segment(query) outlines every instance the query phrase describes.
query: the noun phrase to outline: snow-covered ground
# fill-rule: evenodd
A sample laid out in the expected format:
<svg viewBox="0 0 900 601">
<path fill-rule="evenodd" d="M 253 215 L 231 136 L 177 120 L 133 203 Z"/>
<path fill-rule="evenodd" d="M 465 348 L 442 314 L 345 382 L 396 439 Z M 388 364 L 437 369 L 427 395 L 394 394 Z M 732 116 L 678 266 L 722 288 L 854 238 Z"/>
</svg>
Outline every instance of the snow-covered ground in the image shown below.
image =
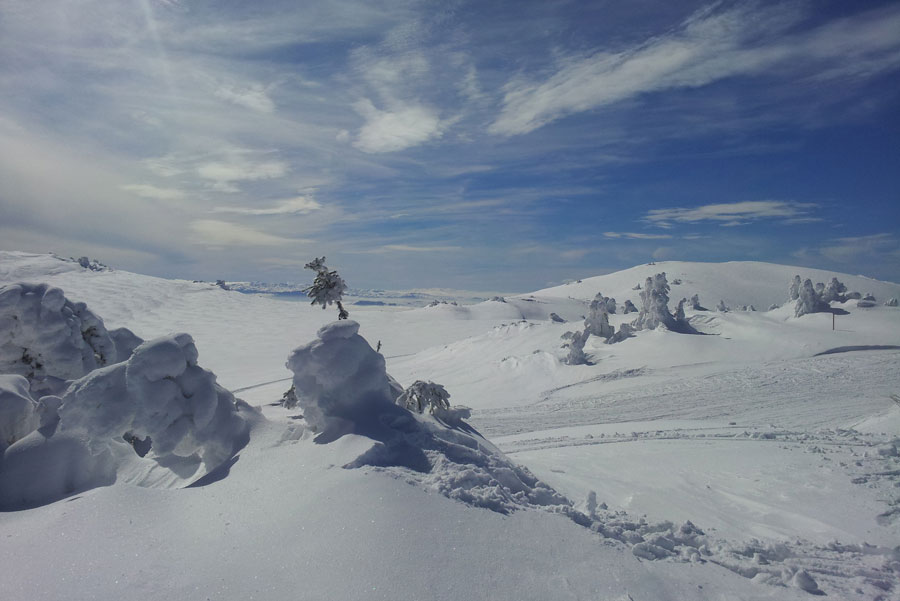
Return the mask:
<svg viewBox="0 0 900 601">
<path fill-rule="evenodd" d="M 48 283 L 102 318 L 107 329 L 126 327 L 147 341 L 178 331 L 191 334 L 202 365 L 236 396 L 260 408 L 265 419 L 251 419 L 250 439 L 226 465 L 184 489 L 179 478 L 135 478 L 121 471 L 115 483 L 33 508 L 0 513 L 0 596 L 13 599 L 108 598 L 123 596 L 234 599 L 797 599 L 820 593 L 839 599 L 900 599 L 900 407 L 890 396 L 900 393 L 900 309 L 882 304 L 900 295 L 900 286 L 858 276 L 762 263 L 656 263 L 541 291 L 475 304 L 415 308 L 347 306 L 372 348 L 380 340 L 387 372 L 405 386 L 418 379 L 441 382 L 451 394 L 451 402 L 473 408 L 468 422 L 488 440 L 465 430 L 392 422 L 390 433 L 353 431 L 319 444 L 297 411 L 273 405 L 292 384 L 286 362 L 293 349 L 310 342 L 337 314 L 297 302 L 224 290 L 210 284 L 166 280 L 118 271 L 93 271 L 48 255 L 0 252 L 0 285 L 21 281 Z M 562 333 L 578 329 L 596 292 L 640 305 L 636 284 L 665 270 L 674 300 L 696 294 L 709 310 L 723 301 L 731 312 L 686 310 L 690 323 L 704 336 L 650 330 L 611 346 L 592 336 L 585 347 L 591 365 L 563 365 Z M 846 315 L 817 314 L 795 318 L 786 300 L 793 275 L 827 283 L 835 275 L 851 290 L 877 297 L 874 308 L 835 303 Z M 397 457 L 406 449 L 429 458 L 425 468 Z M 616 327 L 635 318 L 620 311 L 609 318 Z"/>
</svg>

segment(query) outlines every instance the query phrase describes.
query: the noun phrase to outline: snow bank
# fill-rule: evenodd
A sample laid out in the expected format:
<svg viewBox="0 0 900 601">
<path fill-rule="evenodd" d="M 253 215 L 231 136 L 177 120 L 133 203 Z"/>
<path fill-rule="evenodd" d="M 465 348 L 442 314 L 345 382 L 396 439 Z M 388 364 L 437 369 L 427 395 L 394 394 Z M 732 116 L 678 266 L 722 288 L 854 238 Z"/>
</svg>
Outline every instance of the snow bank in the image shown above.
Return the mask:
<svg viewBox="0 0 900 601">
<path fill-rule="evenodd" d="M 316 443 L 329 443 L 346 434 L 355 434 L 371 438 L 375 443 L 366 452 L 344 466 L 348 468 L 372 467 L 468 504 L 503 513 L 530 506 L 554 506 L 564 513 L 571 511 L 571 503 L 525 469 L 515 464 L 462 420 L 467 411 L 445 410 L 418 415 L 394 403 L 400 392 L 386 373 L 384 359 L 358 334 L 359 324 L 350 320 L 331 323 L 320 329 L 316 340 L 293 350 L 286 365 L 294 372 L 293 381 L 299 403 L 307 423 L 319 433 Z"/>
<path fill-rule="evenodd" d="M 61 289 L 44 284 L 16 283 L 0 287 L 0 373 L 18 374 L 24 376 L 33 384 L 47 382 L 51 379 L 68 380 L 78 378 L 97 368 L 127 359 L 134 347 L 140 343 L 140 339 L 124 327 L 109 333 L 101 319 L 88 309 L 84 303 L 72 302 L 66 299 Z"/>
</svg>

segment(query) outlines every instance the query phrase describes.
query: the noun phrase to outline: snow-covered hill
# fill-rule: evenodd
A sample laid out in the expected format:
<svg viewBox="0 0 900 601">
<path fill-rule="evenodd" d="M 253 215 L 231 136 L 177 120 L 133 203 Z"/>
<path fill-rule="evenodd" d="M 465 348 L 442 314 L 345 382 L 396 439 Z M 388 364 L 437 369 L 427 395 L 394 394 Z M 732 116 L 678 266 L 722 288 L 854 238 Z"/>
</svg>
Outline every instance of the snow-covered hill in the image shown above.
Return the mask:
<svg viewBox="0 0 900 601">
<path fill-rule="evenodd" d="M 304 370 L 335 313 L 295 302 L 233 292 L 208 284 L 160 279 L 118 271 L 92 271 L 48 255 L 1 252 L 0 285 L 23 280 L 51 284 L 104 319 L 106 328 L 128 327 L 147 341 L 179 330 L 192 334 L 200 364 L 266 418 L 250 420 L 249 442 L 221 468 L 188 488 L 166 488 L 178 479 L 148 477 L 147 466 L 119 473 L 115 483 L 32 509 L 0 513 L 0 590 L 14 599 L 107 598 L 138 594 L 150 597 L 241 599 L 799 599 L 820 591 L 839 599 L 892 599 L 900 592 L 900 409 L 889 396 L 900 392 L 900 309 L 881 304 L 900 295 L 900 285 L 850 275 L 759 263 L 656 263 L 555 288 L 468 305 L 441 304 L 424 308 L 351 307 L 351 316 L 372 348 L 380 340 L 387 371 L 404 386 L 417 379 L 440 381 L 451 393 L 451 402 L 471 407 L 473 431 L 411 421 L 392 410 L 366 425 L 345 414 L 330 436 L 316 438 L 298 412 L 272 405 L 291 384 L 285 363 L 293 348 L 312 342 L 293 369 Z M 792 307 L 753 312 L 687 311 L 689 322 L 705 336 L 648 330 L 613 346 L 591 336 L 585 348 L 592 365 L 563 365 L 562 333 L 577 328 L 596 292 L 640 304 L 634 286 L 660 270 L 668 273 L 673 299 L 698 293 L 705 307 L 783 304 L 793 275 L 825 282 L 835 275 L 852 290 L 875 295 L 879 306 L 863 309 L 844 302 L 834 331 L 830 312 L 794 318 Z M 375 352 L 355 338 L 353 355 L 372 368 L 310 371 L 330 375 L 309 390 L 368 391 L 383 388 Z M 610 320 L 617 327 L 635 316 L 616 313 Z M 531 472 L 508 464 L 500 451 Z"/>
</svg>

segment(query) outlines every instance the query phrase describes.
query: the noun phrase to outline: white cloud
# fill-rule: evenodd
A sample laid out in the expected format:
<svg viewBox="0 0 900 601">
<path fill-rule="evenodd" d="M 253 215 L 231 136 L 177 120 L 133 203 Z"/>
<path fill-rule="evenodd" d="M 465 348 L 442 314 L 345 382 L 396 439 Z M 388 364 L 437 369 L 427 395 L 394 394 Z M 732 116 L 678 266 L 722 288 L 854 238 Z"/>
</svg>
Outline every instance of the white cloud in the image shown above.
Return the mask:
<svg viewBox="0 0 900 601">
<path fill-rule="evenodd" d="M 513 80 L 506 87 L 501 113 L 489 128 L 492 133 L 509 136 L 527 133 L 565 116 L 605 106 L 641 95 L 671 89 L 700 87 L 732 76 L 760 74 L 778 67 L 811 66 L 820 76 L 869 75 L 900 65 L 900 38 L 895 34 L 900 28 L 900 12 L 873 11 L 860 17 L 839 21 L 804 33 L 775 38 L 802 17 L 794 5 L 782 4 L 763 8 L 755 4 L 716 12 L 715 8 L 705 8 L 690 18 L 677 30 L 648 40 L 642 44 L 615 52 L 596 51 L 588 56 L 569 57 L 561 62 L 556 72 L 544 81 Z M 862 72 L 853 64 L 866 64 Z"/>
<path fill-rule="evenodd" d="M 287 164 L 280 161 L 270 161 L 256 162 L 236 157 L 227 161 L 214 161 L 201 164 L 196 167 L 196 172 L 198 176 L 211 182 L 214 190 L 225 192 L 236 192 L 240 190 L 234 182 L 260 180 L 284 177 L 288 170 Z"/>
<path fill-rule="evenodd" d="M 171 188 L 164 188 L 146 184 L 129 184 L 121 186 L 121 189 L 131 192 L 143 198 L 147 198 L 161 200 L 179 200 L 183 199 L 187 196 L 182 190 Z"/>
<path fill-rule="evenodd" d="M 433 138 L 441 137 L 443 130 L 442 122 L 432 110 L 424 106 L 401 106 L 392 110 L 379 111 L 369 99 L 363 99 L 353 106 L 366 120 L 353 145 L 364 152 L 371 153 L 393 152 L 419 145 Z"/>
<path fill-rule="evenodd" d="M 246 108 L 263 113 L 273 113 L 275 110 L 275 104 L 267 94 L 265 87 L 259 84 L 251 84 L 247 86 L 231 86 L 223 85 L 217 88 L 214 93 L 216 97 Z"/>
<path fill-rule="evenodd" d="M 219 247 L 238 246 L 273 246 L 308 242 L 308 240 L 286 238 L 269 234 L 241 225 L 218 220 L 204 219 L 191 222 L 190 229 L 197 238 L 192 242 L 203 245 Z"/>
<path fill-rule="evenodd" d="M 298 196 L 298 197 L 282 200 L 273 206 L 265 208 L 233 207 L 217 207 L 212 210 L 216 213 L 225 213 L 256 216 L 279 215 L 306 214 L 321 209 L 323 206 L 313 199 L 306 196 Z"/>
<path fill-rule="evenodd" d="M 616 239 L 620 238 L 637 239 L 645 239 L 649 240 L 656 239 L 668 239 L 673 237 L 671 235 L 663 234 L 652 234 L 628 232 L 604 232 L 604 236 L 608 238 L 612 238 Z"/>
<path fill-rule="evenodd" d="M 832 260 L 842 262 L 851 261 L 863 255 L 886 256 L 892 255 L 896 258 L 900 258 L 900 242 L 894 234 L 885 233 L 863 236 L 838 238 L 829 245 L 819 249 L 820 254 Z"/>
<path fill-rule="evenodd" d="M 756 220 L 763 219 L 784 218 L 788 221 L 804 218 L 809 210 L 818 206 L 812 203 L 794 203 L 782 201 L 741 201 L 743 202 L 712 204 L 693 208 L 671 208 L 650 210 L 645 217 L 646 221 L 662 227 L 669 227 L 671 222 L 690 223 L 705 221 L 721 222 L 720 225 L 727 226 L 741 225 Z"/>
<path fill-rule="evenodd" d="M 422 246 L 402 244 L 388 244 L 367 252 L 372 253 L 397 252 L 418 253 L 443 252 L 450 252 L 462 250 L 461 246 Z"/>
</svg>

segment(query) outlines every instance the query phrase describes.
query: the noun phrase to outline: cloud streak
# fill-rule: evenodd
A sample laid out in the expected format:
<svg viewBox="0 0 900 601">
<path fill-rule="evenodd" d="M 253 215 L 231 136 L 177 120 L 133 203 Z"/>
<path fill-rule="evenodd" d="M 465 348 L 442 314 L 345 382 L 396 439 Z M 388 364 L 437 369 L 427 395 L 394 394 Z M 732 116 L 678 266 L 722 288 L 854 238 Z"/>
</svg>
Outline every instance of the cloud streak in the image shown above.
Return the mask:
<svg viewBox="0 0 900 601">
<path fill-rule="evenodd" d="M 900 11 L 874 11 L 856 19 L 847 19 L 800 34 L 777 37 L 804 16 L 790 4 L 763 6 L 754 3 L 722 11 L 715 6 L 698 11 L 675 30 L 632 47 L 616 51 L 598 50 L 587 56 L 563 57 L 555 73 L 543 81 L 516 79 L 507 84 L 500 114 L 488 128 L 491 133 L 506 136 L 525 134 L 566 116 L 618 103 L 647 94 L 675 89 L 698 88 L 730 77 L 765 74 L 776 68 L 789 71 L 803 65 L 813 69 L 820 78 L 871 75 L 900 66 L 900 40 L 896 34 L 900 27 Z"/>
<path fill-rule="evenodd" d="M 817 218 L 808 216 L 810 210 L 819 206 L 814 203 L 798 203 L 768 200 L 770 201 L 747 201 L 728 203 L 711 204 L 693 208 L 679 207 L 675 208 L 651 209 L 644 218 L 647 222 L 660 227 L 671 227 L 672 223 L 687 223 L 714 222 L 724 226 L 734 226 L 764 219 L 782 219 L 786 222 L 803 222 Z"/>
</svg>

